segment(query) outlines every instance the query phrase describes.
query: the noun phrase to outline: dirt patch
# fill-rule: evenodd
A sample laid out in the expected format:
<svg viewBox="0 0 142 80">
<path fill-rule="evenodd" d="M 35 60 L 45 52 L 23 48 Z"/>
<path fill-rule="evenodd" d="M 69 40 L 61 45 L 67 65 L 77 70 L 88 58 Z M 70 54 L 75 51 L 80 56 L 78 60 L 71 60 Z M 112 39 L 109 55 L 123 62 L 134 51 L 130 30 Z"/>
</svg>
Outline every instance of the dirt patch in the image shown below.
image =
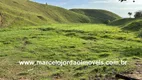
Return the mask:
<svg viewBox="0 0 142 80">
<path fill-rule="evenodd" d="M 1 80 L 7 80 L 9 79 L 1 78 L 0 79 Z"/>
<path fill-rule="evenodd" d="M 142 66 L 142 62 L 141 61 L 137 61 L 135 62 L 136 68 L 133 72 L 129 73 L 119 74 L 117 74 L 117 78 L 128 80 L 142 80 L 142 68 L 141 70 Z"/>
<path fill-rule="evenodd" d="M 130 74 L 124 74 L 127 76 L 135 78 L 139 80 L 142 80 L 142 62 L 140 61 L 136 61 L 135 64 L 136 65 L 136 69 Z"/>
</svg>

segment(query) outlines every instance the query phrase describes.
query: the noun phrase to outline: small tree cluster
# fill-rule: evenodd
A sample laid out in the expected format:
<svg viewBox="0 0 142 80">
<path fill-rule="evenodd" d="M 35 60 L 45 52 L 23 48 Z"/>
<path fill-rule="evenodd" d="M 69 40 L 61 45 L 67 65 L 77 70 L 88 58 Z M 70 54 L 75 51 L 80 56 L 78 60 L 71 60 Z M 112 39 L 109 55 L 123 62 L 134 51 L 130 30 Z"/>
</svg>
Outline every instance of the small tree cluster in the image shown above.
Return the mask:
<svg viewBox="0 0 142 80">
<path fill-rule="evenodd" d="M 134 16 L 136 18 L 142 18 L 142 11 L 137 11 Z"/>
</svg>

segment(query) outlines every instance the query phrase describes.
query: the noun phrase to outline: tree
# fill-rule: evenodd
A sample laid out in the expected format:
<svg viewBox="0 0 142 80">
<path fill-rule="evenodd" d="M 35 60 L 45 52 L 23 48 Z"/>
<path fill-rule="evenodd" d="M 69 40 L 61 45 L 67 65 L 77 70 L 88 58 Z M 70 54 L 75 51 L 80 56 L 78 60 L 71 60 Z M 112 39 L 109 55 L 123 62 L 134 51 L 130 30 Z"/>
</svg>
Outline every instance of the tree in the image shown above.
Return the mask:
<svg viewBox="0 0 142 80">
<path fill-rule="evenodd" d="M 137 18 L 142 18 L 142 11 L 139 11 L 135 12 L 135 13 L 134 17 Z"/>
<path fill-rule="evenodd" d="M 132 12 L 128 12 L 128 14 L 130 17 L 131 19 Z"/>
</svg>

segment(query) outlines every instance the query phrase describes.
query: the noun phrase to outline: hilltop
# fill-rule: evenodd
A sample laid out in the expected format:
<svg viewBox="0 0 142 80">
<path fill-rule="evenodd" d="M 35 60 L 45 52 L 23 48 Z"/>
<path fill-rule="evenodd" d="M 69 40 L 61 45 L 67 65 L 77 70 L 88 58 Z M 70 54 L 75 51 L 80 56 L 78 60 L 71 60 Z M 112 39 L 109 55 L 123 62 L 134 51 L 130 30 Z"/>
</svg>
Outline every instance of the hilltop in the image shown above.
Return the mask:
<svg viewBox="0 0 142 80">
<path fill-rule="evenodd" d="M 108 20 L 111 21 L 122 18 L 116 14 L 109 11 L 97 9 L 72 9 L 70 10 L 84 15 L 85 15 L 89 17 L 91 21 L 91 23 L 106 23 Z"/>
</svg>

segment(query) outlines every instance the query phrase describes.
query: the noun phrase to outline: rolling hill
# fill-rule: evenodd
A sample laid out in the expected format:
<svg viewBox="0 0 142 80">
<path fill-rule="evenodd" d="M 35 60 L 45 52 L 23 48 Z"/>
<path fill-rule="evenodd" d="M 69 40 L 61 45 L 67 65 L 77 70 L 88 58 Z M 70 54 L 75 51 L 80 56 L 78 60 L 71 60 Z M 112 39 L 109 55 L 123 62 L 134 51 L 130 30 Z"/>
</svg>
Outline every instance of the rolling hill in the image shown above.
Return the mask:
<svg viewBox="0 0 142 80">
<path fill-rule="evenodd" d="M 116 20 L 110 23 L 110 25 L 114 26 L 118 26 L 121 27 L 126 30 L 137 31 L 139 31 L 142 27 L 142 19 L 129 18 L 126 18 L 122 19 Z"/>
<path fill-rule="evenodd" d="M 20 26 L 37 25 L 55 23 L 103 23 L 109 20 L 111 20 L 110 21 L 121 18 L 119 16 L 111 12 L 103 10 L 87 9 L 73 9 L 69 10 L 62 8 L 46 4 L 42 4 L 30 1 L 31 0 L 1 0 L 0 3 L 0 26 Z"/>
<path fill-rule="evenodd" d="M 127 25 L 136 20 L 137 19 L 131 18 L 125 18 L 121 19 L 115 20 L 110 23 L 110 25 L 114 26 L 118 26 L 123 27 Z"/>
<path fill-rule="evenodd" d="M 0 19 L 2 23 L 0 23 L 2 27 L 3 26 L 8 26 L 21 25 L 19 26 L 24 25 L 22 26 L 29 25 L 37 25 L 51 23 L 69 23 L 73 22 L 74 23 L 86 23 L 90 22 L 89 18 L 88 17 L 71 11 L 58 7 L 53 6 L 46 4 L 41 4 L 27 0 L 1 0 L 0 3 L 0 17 L 1 15 Z"/>
<path fill-rule="evenodd" d="M 121 17 L 117 15 L 116 14 L 105 10 L 93 9 L 72 9 L 70 10 L 84 15 L 85 15 L 89 17 L 91 21 L 91 23 L 107 23 L 105 22 L 109 20 L 110 21 L 112 21 L 118 19 L 122 18 Z"/>
<path fill-rule="evenodd" d="M 142 29 L 142 20 L 140 21 L 135 21 L 131 23 L 126 26 L 125 25 L 123 29 L 134 31 L 140 31 L 138 30 Z"/>
</svg>

